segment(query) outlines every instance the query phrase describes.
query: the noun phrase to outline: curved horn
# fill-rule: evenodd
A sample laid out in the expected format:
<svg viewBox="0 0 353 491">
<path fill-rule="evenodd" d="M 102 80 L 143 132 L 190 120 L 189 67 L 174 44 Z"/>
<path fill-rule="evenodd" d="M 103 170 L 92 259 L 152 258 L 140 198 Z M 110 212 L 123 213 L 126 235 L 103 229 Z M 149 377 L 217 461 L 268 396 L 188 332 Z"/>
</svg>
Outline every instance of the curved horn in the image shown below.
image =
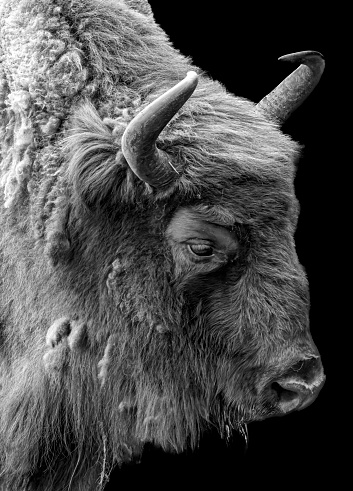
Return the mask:
<svg viewBox="0 0 353 491">
<path fill-rule="evenodd" d="M 316 51 L 304 51 L 285 55 L 279 58 L 280 61 L 301 62 L 302 64 L 284 80 L 271 92 L 260 101 L 257 106 L 265 115 L 282 123 L 288 119 L 292 112 L 299 107 L 312 91 L 319 81 L 324 70 L 325 64 L 322 54 Z"/>
<path fill-rule="evenodd" d="M 157 148 L 156 143 L 158 136 L 167 124 L 190 97 L 196 88 L 198 81 L 198 75 L 194 71 L 189 71 L 184 79 L 159 97 L 140 112 L 129 124 L 122 137 L 122 152 L 131 169 L 139 178 L 152 186 L 159 188 L 169 184 L 178 177 L 178 173 L 169 161 L 167 154 Z"/>
</svg>

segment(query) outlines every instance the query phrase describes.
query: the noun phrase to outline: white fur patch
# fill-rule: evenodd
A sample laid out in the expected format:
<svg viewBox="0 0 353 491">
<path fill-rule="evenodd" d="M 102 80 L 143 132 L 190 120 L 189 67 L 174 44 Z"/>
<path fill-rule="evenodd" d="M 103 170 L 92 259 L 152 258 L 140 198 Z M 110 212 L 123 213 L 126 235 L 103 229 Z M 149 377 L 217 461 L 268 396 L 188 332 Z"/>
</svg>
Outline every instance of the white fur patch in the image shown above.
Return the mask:
<svg viewBox="0 0 353 491">
<path fill-rule="evenodd" d="M 116 335 L 111 335 L 108 339 L 108 341 L 106 345 L 103 357 L 98 363 L 98 379 L 99 379 L 101 383 L 101 387 L 103 387 L 105 383 L 107 378 L 110 361 L 112 352 L 116 344 L 118 339 Z"/>
<path fill-rule="evenodd" d="M 45 353 L 43 357 L 43 362 L 45 370 L 50 374 L 56 376 L 62 372 L 63 368 L 67 361 L 68 350 L 67 343 L 63 343 L 54 349 L 52 349 Z"/>
<path fill-rule="evenodd" d="M 46 344 L 52 348 L 56 346 L 61 342 L 62 342 L 63 338 L 68 336 L 71 330 L 70 319 L 66 317 L 62 317 L 64 318 L 57 319 L 50 327 L 47 332 L 46 339 Z"/>
<path fill-rule="evenodd" d="M 30 180 L 35 159 L 40 160 L 40 156 L 36 152 L 36 147 L 43 137 L 49 138 L 60 130 L 61 124 L 70 108 L 71 99 L 86 86 L 88 72 L 84 65 L 81 51 L 74 42 L 68 45 L 70 27 L 64 20 L 59 8 L 51 6 L 46 14 L 33 10 L 36 2 L 32 2 L 24 9 L 24 2 L 12 2 L 11 11 L 7 12 L 2 20 L 1 29 L 0 106 L 4 114 L 0 122 L 0 143 L 3 160 L 0 165 L 0 185 L 4 190 L 4 206 L 8 208 L 15 202 L 20 190 L 26 190 Z M 57 27 L 60 37 L 53 32 L 53 26 Z"/>
<path fill-rule="evenodd" d="M 4 170 L 0 181 L 0 185 L 4 187 L 5 201 L 4 207 L 9 207 L 22 183 L 24 183 L 29 178 L 32 164 L 32 158 L 30 152 L 34 142 L 34 132 L 32 123 L 29 117 L 29 110 L 31 97 L 28 91 L 23 90 L 19 90 L 9 94 L 7 101 L 10 109 L 10 120 L 6 128 L 5 134 L 5 138 L 11 138 L 13 141 L 7 152 L 2 166 Z"/>
<path fill-rule="evenodd" d="M 68 337 L 68 344 L 69 348 L 73 351 L 78 350 L 84 348 L 87 344 L 88 339 L 87 338 L 87 326 L 83 322 L 75 321 L 71 321 L 70 325 L 71 327 L 71 331 Z"/>
<path fill-rule="evenodd" d="M 66 317 L 62 318 L 58 319 L 51 325 L 46 334 L 46 343 L 49 349 L 43 356 L 43 364 L 45 369 L 51 377 L 57 380 L 65 365 L 67 364 L 70 351 L 76 351 L 86 347 L 88 339 L 87 338 L 87 326 L 82 322 L 71 320 Z"/>
</svg>

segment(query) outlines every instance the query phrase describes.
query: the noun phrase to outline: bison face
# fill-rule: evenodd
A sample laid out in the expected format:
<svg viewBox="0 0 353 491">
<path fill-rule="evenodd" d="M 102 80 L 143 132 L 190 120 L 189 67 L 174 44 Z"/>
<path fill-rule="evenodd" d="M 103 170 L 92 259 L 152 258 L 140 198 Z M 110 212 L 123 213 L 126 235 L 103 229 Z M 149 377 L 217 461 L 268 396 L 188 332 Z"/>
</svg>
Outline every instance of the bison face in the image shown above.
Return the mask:
<svg viewBox="0 0 353 491">
<path fill-rule="evenodd" d="M 293 184 L 299 146 L 279 131 L 278 124 L 265 117 L 254 104 L 226 93 L 223 88 L 206 80 L 196 89 L 197 75 L 191 72 L 186 78 L 139 110 L 132 120 L 126 121 L 124 114 L 116 119 L 103 119 L 97 110 L 87 102 L 77 109 L 71 122 L 71 133 L 64 146 L 67 163 L 66 177 L 71 191 L 68 233 L 71 245 L 66 258 L 72 261 L 60 269 L 61 281 L 77 286 L 80 310 L 84 302 L 98 359 L 98 377 L 104 390 L 100 394 L 104 424 L 115 432 L 111 440 L 118 442 L 127 435 L 137 441 L 154 441 L 166 448 L 184 449 L 188 444 L 196 444 L 203 426 L 211 423 L 224 432 L 224 428 L 304 408 L 314 400 L 323 384 L 324 377 L 319 356 L 309 334 L 309 296 L 306 276 L 298 261 L 293 240 L 298 214 Z"/>
<path fill-rule="evenodd" d="M 224 404 L 233 415 L 229 418 L 234 421 L 250 421 L 287 413 L 307 406 L 314 401 L 324 382 L 323 370 L 317 350 L 310 337 L 308 326 L 308 287 L 305 275 L 297 260 L 290 232 L 284 224 L 275 226 L 271 223 L 256 227 L 238 223 L 230 210 L 219 206 L 196 206 L 189 208 L 181 208 L 174 215 L 167 229 L 167 235 L 174 259 L 173 287 L 184 298 L 189 321 L 184 327 L 184 333 L 200 358 L 208 377 L 212 381 L 214 390 L 212 404 Z"/>
<path fill-rule="evenodd" d="M 68 148 L 69 161 L 68 174 L 74 189 L 69 228 L 71 261 L 60 269 L 61 282 L 76 284 L 81 308 L 83 297 L 94 340 L 98 342 L 98 376 L 104 389 L 100 394 L 107 427 L 122 429 L 138 441 L 154 441 L 166 448 L 184 449 L 187 444 L 196 444 L 203 426 L 213 423 L 224 433 L 225 426 L 234 426 L 304 408 L 315 399 L 324 381 L 320 359 L 309 333 L 309 299 L 307 279 L 297 257 L 293 240 L 298 214 L 298 204 L 293 193 L 294 163 L 298 147 L 274 125 L 259 117 L 251 104 L 222 94 L 228 104 L 219 106 L 220 97 L 209 99 L 218 110 L 216 126 L 209 114 L 209 103 L 197 100 L 196 109 L 175 119 L 162 134 L 156 158 L 161 154 L 179 172 L 177 181 L 158 190 L 136 178 L 112 140 L 109 130 L 91 107 L 85 106 L 76 115 L 74 132 Z M 199 122 L 193 131 L 193 125 L 195 111 Z M 107 159 L 101 162 L 103 151 Z"/>
</svg>

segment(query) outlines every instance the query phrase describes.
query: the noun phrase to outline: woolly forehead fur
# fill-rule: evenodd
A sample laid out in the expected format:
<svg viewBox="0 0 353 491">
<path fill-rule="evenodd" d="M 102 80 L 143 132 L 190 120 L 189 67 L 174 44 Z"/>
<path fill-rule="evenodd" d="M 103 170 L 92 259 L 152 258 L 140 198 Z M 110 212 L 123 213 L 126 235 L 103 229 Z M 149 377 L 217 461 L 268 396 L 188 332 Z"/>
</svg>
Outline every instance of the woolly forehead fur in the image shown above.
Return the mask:
<svg viewBox="0 0 353 491">
<path fill-rule="evenodd" d="M 168 152 L 181 177 L 167 191 L 157 194 L 133 175 L 119 152 L 121 136 L 127 124 L 138 111 L 184 77 L 192 67 L 189 60 L 172 48 L 164 32 L 154 23 L 147 1 L 108 1 L 84 0 L 51 2 L 34 0 L 9 0 L 2 3 L 2 106 L 5 112 L 2 128 L 4 161 L 1 167 L 1 181 L 5 195 L 5 206 L 10 207 L 17 197 L 29 194 L 30 201 L 39 213 L 44 201 L 56 203 L 63 188 L 72 182 L 83 198 L 92 202 L 110 198 L 115 202 L 136 199 L 138 195 L 150 196 L 153 200 L 167 198 L 176 191 L 179 200 L 199 198 L 230 203 L 234 200 L 234 185 L 238 182 L 251 194 L 251 183 L 262 190 L 260 200 L 264 196 L 286 195 L 286 201 L 293 199 L 294 162 L 299 147 L 258 113 L 254 104 L 230 94 L 218 83 L 201 74 L 199 85 L 194 94 L 158 138 L 158 146 Z M 69 135 L 65 147 L 69 154 L 62 158 L 62 135 Z"/>
<path fill-rule="evenodd" d="M 244 205 L 244 200 L 249 200 L 254 204 L 259 199 L 260 213 L 265 200 L 269 200 L 267 212 L 275 218 L 283 205 L 287 210 L 295 203 L 293 190 L 294 162 L 297 152 L 297 146 L 277 130 L 275 126 L 259 116 L 253 104 L 226 93 L 220 85 L 201 79 L 200 85 L 195 94 L 169 124 L 158 139 L 158 147 L 167 152 L 180 176 L 169 189 L 152 192 L 148 185 L 140 185 L 137 178 L 132 179 L 132 175 L 120 150 L 121 137 L 126 125 L 121 118 L 102 120 L 91 104 L 86 103 L 75 112 L 70 133 L 65 142 L 68 165 L 68 174 L 80 196 L 88 203 L 118 198 L 124 201 L 136 199 L 136 188 L 140 189 L 140 195 L 153 200 L 169 199 L 172 192 L 178 196 L 178 201 L 206 200 L 208 204 L 228 204 L 233 207 Z M 250 217 L 238 212 L 240 222 L 248 221 Z"/>
</svg>

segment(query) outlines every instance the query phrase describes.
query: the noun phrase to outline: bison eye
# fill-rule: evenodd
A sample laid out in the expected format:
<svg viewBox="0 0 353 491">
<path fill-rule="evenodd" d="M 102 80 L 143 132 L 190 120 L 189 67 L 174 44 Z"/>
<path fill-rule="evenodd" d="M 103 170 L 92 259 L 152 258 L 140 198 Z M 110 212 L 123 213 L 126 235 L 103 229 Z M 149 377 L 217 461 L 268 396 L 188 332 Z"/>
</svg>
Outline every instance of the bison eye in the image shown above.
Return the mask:
<svg viewBox="0 0 353 491">
<path fill-rule="evenodd" d="M 205 244 L 189 244 L 188 247 L 191 252 L 197 256 L 208 257 L 212 256 L 214 252 L 213 248 L 209 245 Z"/>
</svg>

